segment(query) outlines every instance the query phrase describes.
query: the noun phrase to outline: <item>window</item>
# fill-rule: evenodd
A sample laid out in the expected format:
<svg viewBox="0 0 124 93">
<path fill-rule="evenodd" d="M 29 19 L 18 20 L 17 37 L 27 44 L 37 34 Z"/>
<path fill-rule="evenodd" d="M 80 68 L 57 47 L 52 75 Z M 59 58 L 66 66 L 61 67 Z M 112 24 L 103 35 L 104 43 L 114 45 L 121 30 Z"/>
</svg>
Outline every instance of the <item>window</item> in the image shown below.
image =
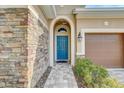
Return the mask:
<svg viewBox="0 0 124 93">
<path fill-rule="evenodd" d="M 68 31 L 64 28 L 61 28 L 57 31 L 60 32 L 66 32 Z"/>
</svg>

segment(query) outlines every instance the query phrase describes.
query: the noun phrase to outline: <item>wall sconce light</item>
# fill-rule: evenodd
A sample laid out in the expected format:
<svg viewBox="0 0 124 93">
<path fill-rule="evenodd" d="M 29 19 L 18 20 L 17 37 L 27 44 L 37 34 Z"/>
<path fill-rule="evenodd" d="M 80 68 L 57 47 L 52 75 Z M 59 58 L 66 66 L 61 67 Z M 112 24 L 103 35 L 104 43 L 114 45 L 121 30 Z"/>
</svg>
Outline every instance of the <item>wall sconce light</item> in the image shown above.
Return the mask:
<svg viewBox="0 0 124 93">
<path fill-rule="evenodd" d="M 78 41 L 81 41 L 82 39 L 82 35 L 80 31 L 78 34 Z"/>
</svg>

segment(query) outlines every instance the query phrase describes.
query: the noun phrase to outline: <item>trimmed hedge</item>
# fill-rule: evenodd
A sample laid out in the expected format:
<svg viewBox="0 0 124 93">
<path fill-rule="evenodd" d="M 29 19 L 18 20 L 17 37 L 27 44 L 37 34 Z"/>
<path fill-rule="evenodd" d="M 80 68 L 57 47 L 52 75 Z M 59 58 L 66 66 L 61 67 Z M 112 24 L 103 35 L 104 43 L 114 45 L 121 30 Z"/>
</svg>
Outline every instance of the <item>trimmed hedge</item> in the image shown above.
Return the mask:
<svg viewBox="0 0 124 93">
<path fill-rule="evenodd" d="M 80 59 L 82 58 L 77 58 L 76 63 L 74 67 L 74 73 L 75 73 L 77 78 L 81 81 L 81 83 L 84 87 L 97 88 L 121 88 L 123 87 L 124 89 L 124 85 L 120 84 L 117 80 L 110 77 L 108 73 L 108 72 L 104 67 L 93 64 L 92 61 L 86 58 Z"/>
</svg>

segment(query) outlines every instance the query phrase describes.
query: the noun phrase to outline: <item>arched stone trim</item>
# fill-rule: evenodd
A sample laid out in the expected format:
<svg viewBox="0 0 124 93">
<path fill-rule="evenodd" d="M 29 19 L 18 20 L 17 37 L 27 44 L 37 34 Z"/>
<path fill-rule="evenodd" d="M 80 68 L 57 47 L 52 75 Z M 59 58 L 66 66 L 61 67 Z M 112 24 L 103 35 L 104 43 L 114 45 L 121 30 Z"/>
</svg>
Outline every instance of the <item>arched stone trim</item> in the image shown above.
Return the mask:
<svg viewBox="0 0 124 93">
<path fill-rule="evenodd" d="M 50 60 L 49 58 L 50 62 L 50 66 L 53 66 L 54 64 L 54 42 L 53 44 L 54 40 L 53 37 L 54 39 L 54 26 L 58 20 L 62 19 L 66 20 L 69 24 L 71 29 L 71 65 L 74 66 L 75 62 L 75 33 L 74 24 L 71 19 L 65 16 L 59 16 L 57 17 L 51 22 L 50 27 L 50 44 L 49 48 L 50 46 L 49 56 Z"/>
</svg>

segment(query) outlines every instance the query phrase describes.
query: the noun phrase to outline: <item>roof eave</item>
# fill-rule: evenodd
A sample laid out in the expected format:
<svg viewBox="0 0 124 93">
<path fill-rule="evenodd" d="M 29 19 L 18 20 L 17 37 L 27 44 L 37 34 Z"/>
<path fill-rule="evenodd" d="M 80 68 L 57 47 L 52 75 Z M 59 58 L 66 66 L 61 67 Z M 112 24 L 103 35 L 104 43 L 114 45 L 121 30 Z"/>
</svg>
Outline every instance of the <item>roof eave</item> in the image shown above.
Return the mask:
<svg viewBox="0 0 124 93">
<path fill-rule="evenodd" d="M 112 8 L 107 8 L 109 9 L 105 8 L 103 8 L 95 9 L 97 8 L 89 9 L 77 8 L 72 11 L 74 15 L 75 14 L 87 12 L 118 12 L 123 11 L 124 13 L 124 8 L 114 8 L 116 9 Z"/>
</svg>

